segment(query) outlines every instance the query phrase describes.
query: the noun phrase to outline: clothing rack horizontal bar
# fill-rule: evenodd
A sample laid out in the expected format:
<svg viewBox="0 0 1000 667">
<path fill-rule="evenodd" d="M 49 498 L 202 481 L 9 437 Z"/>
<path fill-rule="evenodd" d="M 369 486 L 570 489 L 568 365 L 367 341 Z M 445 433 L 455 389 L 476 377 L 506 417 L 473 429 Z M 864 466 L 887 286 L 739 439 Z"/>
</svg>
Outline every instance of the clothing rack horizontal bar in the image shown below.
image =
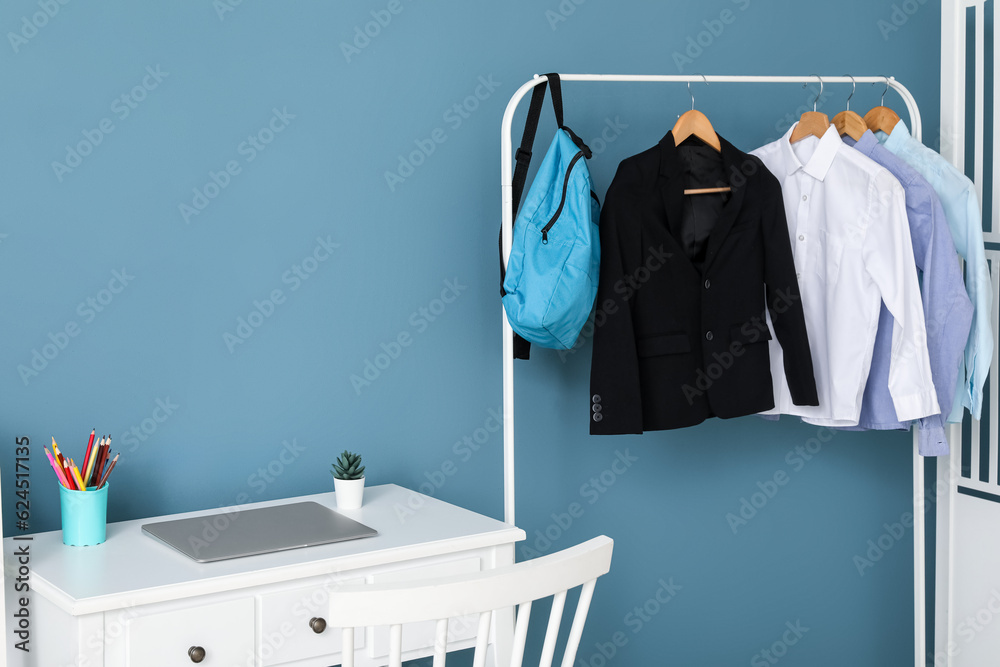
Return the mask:
<svg viewBox="0 0 1000 667">
<path fill-rule="evenodd" d="M 684 83 L 691 82 L 764 84 L 769 83 L 818 83 L 821 79 L 824 84 L 852 83 L 852 76 L 835 76 L 815 75 L 801 76 L 727 75 L 630 75 L 608 74 L 559 74 L 562 81 L 621 83 Z M 522 85 L 510 99 L 504 113 L 501 130 L 502 138 L 501 165 L 502 187 L 511 183 L 512 153 L 509 139 L 515 110 L 527 91 L 548 80 L 544 75 L 535 75 L 533 79 Z M 893 77 L 864 75 L 853 77 L 853 83 L 885 83 L 902 97 L 910 117 L 911 132 L 914 138 L 920 140 L 922 136 L 922 126 L 918 106 L 910 91 Z"/>
</svg>

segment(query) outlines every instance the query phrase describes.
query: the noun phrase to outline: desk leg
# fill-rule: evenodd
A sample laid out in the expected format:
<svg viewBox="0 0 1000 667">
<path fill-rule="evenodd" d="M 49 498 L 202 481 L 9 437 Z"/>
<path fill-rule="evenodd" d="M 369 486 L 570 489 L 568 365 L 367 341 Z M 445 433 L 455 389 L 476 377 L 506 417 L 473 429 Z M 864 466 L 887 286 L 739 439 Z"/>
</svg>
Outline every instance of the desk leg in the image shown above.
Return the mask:
<svg viewBox="0 0 1000 667">
<path fill-rule="evenodd" d="M 487 664 L 496 667 L 506 667 L 510 665 L 513 641 L 515 618 L 515 609 L 511 607 L 495 611 L 493 618 L 493 641 L 487 656 Z M 515 560 L 514 544 L 499 545 L 494 550 L 494 568 L 513 564 Z"/>
</svg>

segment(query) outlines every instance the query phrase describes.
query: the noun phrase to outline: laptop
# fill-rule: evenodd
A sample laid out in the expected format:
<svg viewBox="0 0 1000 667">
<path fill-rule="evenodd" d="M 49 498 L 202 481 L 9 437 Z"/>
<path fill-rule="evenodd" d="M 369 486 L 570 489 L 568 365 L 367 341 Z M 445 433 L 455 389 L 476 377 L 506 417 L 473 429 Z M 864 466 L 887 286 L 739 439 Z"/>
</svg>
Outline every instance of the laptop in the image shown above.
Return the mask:
<svg viewBox="0 0 1000 667">
<path fill-rule="evenodd" d="M 209 562 L 375 536 L 377 531 L 315 502 L 306 501 L 245 510 L 144 524 L 140 527 L 145 534 L 177 550 L 198 562 Z"/>
</svg>

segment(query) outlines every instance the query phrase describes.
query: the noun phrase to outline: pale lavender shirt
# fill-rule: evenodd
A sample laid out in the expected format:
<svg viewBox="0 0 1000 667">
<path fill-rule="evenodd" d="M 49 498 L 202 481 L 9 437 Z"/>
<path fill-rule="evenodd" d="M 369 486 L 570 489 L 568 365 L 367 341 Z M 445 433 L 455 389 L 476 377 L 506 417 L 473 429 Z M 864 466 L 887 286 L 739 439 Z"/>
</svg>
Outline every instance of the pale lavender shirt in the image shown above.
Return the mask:
<svg viewBox="0 0 1000 667">
<path fill-rule="evenodd" d="M 857 143 L 847 135 L 842 140 L 889 170 L 903 186 L 915 264 L 922 273 L 921 294 L 923 304 L 932 377 L 939 404 L 946 411 L 952 406 L 957 386 L 959 369 L 970 331 L 974 309 L 965 287 L 957 253 L 941 202 L 931 185 L 916 170 L 879 143 L 871 131 L 867 131 Z M 888 387 L 889 369 L 891 356 L 893 317 L 882 304 L 871 366 L 864 392 L 861 415 L 857 429 L 905 429 L 909 425 L 899 422 Z M 919 420 L 918 433 L 919 452 L 926 456 L 947 455 L 949 450 L 944 430 L 947 413 Z"/>
<path fill-rule="evenodd" d="M 875 137 L 891 152 L 917 170 L 931 185 L 940 198 L 956 250 L 966 263 L 966 290 L 974 306 L 973 324 L 959 371 L 958 388 L 948 422 L 959 422 L 963 420 L 964 408 L 968 408 L 976 421 L 981 418 L 984 385 L 991 365 L 994 349 L 992 326 L 992 283 L 985 253 L 980 206 L 974 183 L 939 154 L 912 137 L 903 121 L 898 121 L 889 135 L 879 132 Z M 948 408 L 941 406 L 943 411 L 948 412 Z"/>
</svg>

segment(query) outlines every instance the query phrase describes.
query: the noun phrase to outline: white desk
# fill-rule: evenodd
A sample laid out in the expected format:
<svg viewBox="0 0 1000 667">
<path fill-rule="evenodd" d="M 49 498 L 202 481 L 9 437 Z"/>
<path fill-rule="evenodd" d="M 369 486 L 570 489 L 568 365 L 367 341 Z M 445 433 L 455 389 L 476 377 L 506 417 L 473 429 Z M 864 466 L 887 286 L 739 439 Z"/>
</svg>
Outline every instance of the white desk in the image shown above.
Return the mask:
<svg viewBox="0 0 1000 667">
<path fill-rule="evenodd" d="M 17 565 L 12 556 L 18 546 L 30 545 L 31 609 L 30 654 L 15 649 L 8 627 L 7 650 L 10 667 L 162 667 L 195 664 L 188 651 L 196 646 L 205 652 L 203 667 L 326 667 L 340 662 L 340 630 L 324 627 L 324 610 L 335 604 L 336 588 L 347 582 L 396 581 L 491 568 L 514 563 L 514 543 L 526 537 L 521 529 L 391 484 L 367 488 L 363 508 L 341 513 L 380 531 L 376 537 L 209 563 L 198 563 L 142 533 L 140 525 L 156 520 L 217 514 L 217 509 L 108 524 L 105 544 L 87 547 L 63 546 L 60 531 L 35 534 L 30 542 L 5 539 L 8 620 L 17 600 L 11 589 Z M 388 631 L 370 628 L 355 637 L 358 667 L 386 664 Z M 405 660 L 430 655 L 434 623 L 404 629 Z M 471 646 L 478 622 L 453 622 L 449 631 L 459 647 Z M 244 509 L 310 499 L 336 509 L 333 492 L 245 505 Z M 512 615 L 498 614 L 497 637 L 509 636 Z M 507 651 L 498 644 L 499 658 Z"/>
</svg>

